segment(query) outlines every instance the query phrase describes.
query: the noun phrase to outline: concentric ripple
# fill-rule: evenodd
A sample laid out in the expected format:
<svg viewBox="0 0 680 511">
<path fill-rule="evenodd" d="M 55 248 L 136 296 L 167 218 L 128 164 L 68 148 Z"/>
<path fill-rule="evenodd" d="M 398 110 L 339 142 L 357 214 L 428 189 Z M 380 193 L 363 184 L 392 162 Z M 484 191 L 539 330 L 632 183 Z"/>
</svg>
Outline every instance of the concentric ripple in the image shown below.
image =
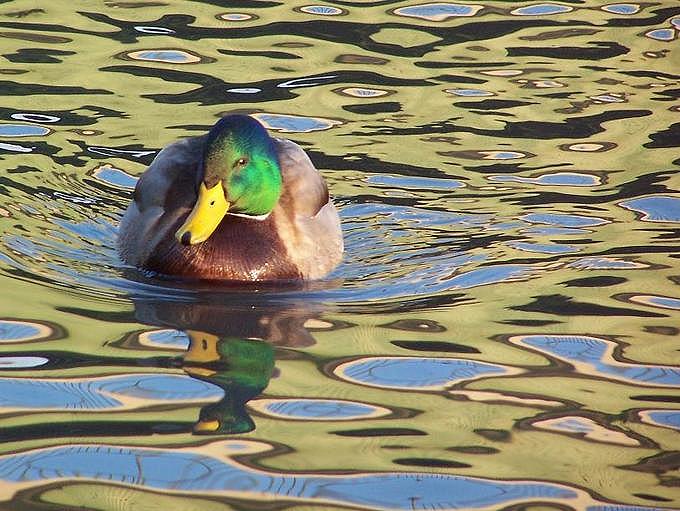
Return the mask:
<svg viewBox="0 0 680 511">
<path fill-rule="evenodd" d="M 630 362 L 620 362 L 613 357 L 616 344 L 611 341 L 588 336 L 544 335 L 513 336 L 508 340 L 514 344 L 531 348 L 570 363 L 582 374 L 638 385 L 662 387 L 675 387 L 680 385 L 680 367 L 646 364 L 638 364 Z"/>
<path fill-rule="evenodd" d="M 68 410 L 75 411 L 124 409 L 128 410 L 163 403 L 173 403 L 202 402 L 221 398 L 224 392 L 216 386 L 186 376 L 165 374 L 132 375 L 78 379 L 0 378 L 0 414 L 18 410 L 29 411 L 47 411 Z"/>
<path fill-rule="evenodd" d="M 273 417 L 294 420 L 335 421 L 343 421 L 383 417 L 392 413 L 389 409 L 363 403 L 325 399 L 290 399 L 258 399 L 250 402 L 249 407 L 263 414 Z"/>
<path fill-rule="evenodd" d="M 465 359 L 412 357 L 368 357 L 340 364 L 335 369 L 333 374 L 345 380 L 369 386 L 391 389 L 422 391 L 433 391 L 442 390 L 459 383 L 476 380 L 482 378 L 512 375 L 522 373 L 520 369 L 494 364 Z"/>
</svg>

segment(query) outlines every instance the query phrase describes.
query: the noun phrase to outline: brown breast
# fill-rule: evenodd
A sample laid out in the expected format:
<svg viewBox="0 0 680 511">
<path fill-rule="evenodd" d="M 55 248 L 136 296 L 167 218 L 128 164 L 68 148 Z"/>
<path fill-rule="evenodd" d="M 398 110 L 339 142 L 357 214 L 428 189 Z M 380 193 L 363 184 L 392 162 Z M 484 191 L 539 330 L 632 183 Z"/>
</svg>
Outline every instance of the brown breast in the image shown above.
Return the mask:
<svg viewBox="0 0 680 511">
<path fill-rule="evenodd" d="M 292 280 L 301 278 L 300 271 L 289 259 L 286 249 L 278 235 L 275 226 L 274 212 L 265 220 L 256 220 L 227 214 L 215 231 L 205 242 L 185 247 L 174 238 L 174 234 L 186 218 L 179 218 L 153 251 L 143 266 L 148 269 L 166 274 L 198 278 L 243 281 Z"/>
</svg>

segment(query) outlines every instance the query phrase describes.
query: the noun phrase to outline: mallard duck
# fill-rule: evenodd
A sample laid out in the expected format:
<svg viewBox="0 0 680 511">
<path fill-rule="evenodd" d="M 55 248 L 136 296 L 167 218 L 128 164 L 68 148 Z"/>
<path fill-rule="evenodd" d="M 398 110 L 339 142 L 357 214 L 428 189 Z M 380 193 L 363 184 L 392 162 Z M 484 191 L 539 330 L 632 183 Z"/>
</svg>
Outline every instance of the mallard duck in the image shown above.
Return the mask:
<svg viewBox="0 0 680 511">
<path fill-rule="evenodd" d="M 323 178 L 302 149 L 291 141 L 272 137 L 256 119 L 245 115 L 228 115 L 217 122 L 206 135 L 177 141 L 163 149 L 140 178 L 133 193 L 133 200 L 121 221 L 118 246 L 121 257 L 129 264 L 164 274 L 206 279 L 245 281 L 311 280 L 327 275 L 342 260 L 343 244 L 339 218 Z"/>
</svg>

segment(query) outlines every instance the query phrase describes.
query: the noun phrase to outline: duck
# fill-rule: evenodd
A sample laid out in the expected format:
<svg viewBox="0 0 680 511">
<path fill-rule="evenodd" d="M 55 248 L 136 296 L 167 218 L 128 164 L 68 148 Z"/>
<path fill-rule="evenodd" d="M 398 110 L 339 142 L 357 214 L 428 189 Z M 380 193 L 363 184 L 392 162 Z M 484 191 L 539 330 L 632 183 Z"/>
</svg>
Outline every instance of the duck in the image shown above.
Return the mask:
<svg viewBox="0 0 680 511">
<path fill-rule="evenodd" d="M 220 118 L 205 135 L 179 140 L 161 150 L 137 182 L 131 201 L 120 223 L 118 241 L 118 251 L 123 261 L 140 269 L 171 276 L 209 280 L 253 282 L 318 280 L 326 276 L 341 262 L 344 248 L 340 219 L 324 179 L 303 149 L 292 141 L 271 136 L 258 120 L 248 115 L 232 114 Z"/>
</svg>

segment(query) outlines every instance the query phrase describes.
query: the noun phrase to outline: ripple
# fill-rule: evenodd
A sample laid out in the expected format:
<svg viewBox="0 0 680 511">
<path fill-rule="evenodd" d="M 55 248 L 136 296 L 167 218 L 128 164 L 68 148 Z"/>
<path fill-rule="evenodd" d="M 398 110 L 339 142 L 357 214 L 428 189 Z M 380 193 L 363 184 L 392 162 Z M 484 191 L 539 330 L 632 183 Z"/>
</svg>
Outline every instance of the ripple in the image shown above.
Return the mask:
<svg viewBox="0 0 680 511">
<path fill-rule="evenodd" d="M 640 5 L 636 4 L 624 3 L 619 4 L 613 4 L 602 6 L 601 9 L 607 12 L 615 14 L 625 15 L 629 15 L 637 13 L 640 9 Z"/>
<path fill-rule="evenodd" d="M 506 393 L 486 391 L 468 390 L 452 390 L 447 393 L 455 397 L 462 397 L 470 401 L 500 403 L 499 402 L 511 404 L 515 406 L 520 406 L 544 408 L 550 408 L 563 407 L 565 403 L 558 401 L 554 401 L 537 398 L 532 398 L 525 396 L 511 395 Z"/>
<path fill-rule="evenodd" d="M 617 345 L 613 342 L 589 336 L 549 335 L 512 336 L 509 341 L 514 344 L 534 349 L 565 361 L 573 365 L 579 373 L 612 380 L 638 385 L 661 387 L 672 387 L 680 384 L 680 368 L 669 366 L 619 362 L 613 358 L 614 349 Z"/>
<path fill-rule="evenodd" d="M 288 80 L 284 82 L 277 84 L 277 88 L 288 88 L 311 87 L 321 85 L 338 77 L 335 75 L 323 75 L 321 76 L 314 76 Z"/>
<path fill-rule="evenodd" d="M 429 178 L 413 176 L 394 175 L 384 174 L 374 174 L 369 176 L 365 181 L 371 184 L 408 189 L 437 190 L 450 190 L 465 187 L 465 184 L 457 180 L 451 179 L 445 179 Z"/>
<path fill-rule="evenodd" d="M 578 236 L 592 232 L 584 229 L 563 227 L 546 227 L 536 226 L 523 229 L 521 232 L 534 235 L 545 236 L 561 236 L 565 235 L 570 236 Z"/>
<path fill-rule="evenodd" d="M 307 117 L 282 114 L 257 113 L 251 115 L 266 127 L 273 130 L 288 133 L 298 132 L 299 133 L 316 131 L 329 129 L 335 126 L 343 123 L 337 120 L 315 117 Z"/>
<path fill-rule="evenodd" d="M 456 96 L 467 97 L 480 97 L 495 96 L 494 92 L 487 91 L 480 89 L 445 89 L 444 93 L 445 92 Z"/>
<path fill-rule="evenodd" d="M 130 190 L 135 188 L 138 178 L 130 175 L 120 169 L 107 165 L 103 165 L 98 167 L 92 171 L 92 177 L 99 181 L 118 188 L 123 189 Z"/>
<path fill-rule="evenodd" d="M 0 344 L 9 343 L 17 343 L 28 342 L 45 339 L 55 334 L 54 329 L 44 324 L 18 320 L 0 320 Z"/>
<path fill-rule="evenodd" d="M 489 363 L 465 359 L 414 357 L 366 357 L 343 363 L 335 367 L 334 374 L 343 379 L 351 382 L 379 388 L 421 391 L 435 391 L 442 390 L 459 383 L 490 377 L 506 376 L 522 373 L 520 369 Z"/>
<path fill-rule="evenodd" d="M 641 444 L 636 440 L 628 436 L 622 432 L 606 428 L 589 418 L 578 416 L 563 416 L 555 418 L 537 421 L 532 423 L 532 426 L 540 429 L 582 436 L 587 439 L 598 442 L 627 446 L 638 446 Z"/>
<path fill-rule="evenodd" d="M 562 254 L 578 252 L 580 249 L 572 246 L 560 244 L 547 244 L 523 242 L 516 241 L 508 243 L 509 246 L 516 249 L 529 252 L 533 252 L 549 254 Z"/>
<path fill-rule="evenodd" d="M 501 69 L 496 70 L 492 70 L 480 71 L 480 74 L 491 76 L 506 77 L 515 76 L 523 74 L 523 70 Z"/>
<path fill-rule="evenodd" d="M 87 150 L 93 153 L 109 157 L 131 157 L 136 159 L 155 154 L 156 151 L 150 150 L 127 150 L 108 147 L 92 146 L 88 146 Z"/>
<path fill-rule="evenodd" d="M 26 121 L 30 122 L 47 123 L 54 123 L 58 122 L 62 119 L 56 116 L 41 114 L 29 113 L 15 113 L 11 115 L 11 119 Z"/>
<path fill-rule="evenodd" d="M 156 26 L 134 26 L 134 29 L 140 32 L 148 34 L 159 35 L 164 35 L 173 34 L 176 32 L 173 30 L 168 28 Z"/>
<path fill-rule="evenodd" d="M 547 213 L 531 213 L 521 217 L 519 219 L 530 223 L 553 225 L 563 227 L 572 227 L 577 228 L 598 226 L 609 223 L 609 221 L 601 218 L 567 214 Z"/>
<path fill-rule="evenodd" d="M 561 88 L 566 87 L 566 84 L 555 80 L 516 80 L 516 83 L 522 84 L 523 88 L 537 89 L 554 88 Z"/>
<path fill-rule="evenodd" d="M 461 158 L 477 160 L 511 160 L 528 158 L 536 156 L 534 154 L 526 152 L 514 151 L 499 151 L 487 150 L 475 151 L 468 150 L 464 151 L 454 151 L 439 153 L 443 156 L 456 156 Z"/>
<path fill-rule="evenodd" d="M 258 88 L 250 87 L 246 88 L 233 88 L 227 89 L 227 93 L 228 92 L 240 94 L 256 94 L 262 92 L 262 89 Z"/>
<path fill-rule="evenodd" d="M 572 262 L 567 266 L 578 269 L 598 269 L 619 270 L 640 269 L 649 268 L 649 265 L 642 263 L 615 258 L 607 257 L 584 257 Z"/>
<path fill-rule="evenodd" d="M 476 15 L 483 7 L 482 5 L 470 4 L 435 3 L 417 5 L 398 8 L 393 10 L 392 14 L 399 16 L 412 17 L 437 22 L 444 21 L 452 17 L 467 17 Z"/>
<path fill-rule="evenodd" d="M 632 302 L 659 308 L 675 310 L 680 310 L 680 299 L 676 298 L 654 295 L 633 295 L 627 299 Z"/>
<path fill-rule="evenodd" d="M 186 403 L 201 402 L 221 398 L 224 392 L 214 385 L 182 375 L 164 374 L 131 374 L 127 375 L 91 378 L 49 379 L 0 378 L 0 412 L 19 410 L 39 410 L 43 411 L 62 410 L 93 410 L 134 409 L 159 403 L 176 402 Z"/>
<path fill-rule="evenodd" d="M 0 370 L 9 369 L 30 368 L 44 365 L 50 361 L 46 357 L 26 356 L 13 356 L 11 357 L 0 357 Z"/>
<path fill-rule="evenodd" d="M 252 20 L 257 18 L 256 16 L 251 14 L 245 13 L 225 13 L 217 15 L 218 18 L 227 21 L 234 21 L 236 22 Z"/>
<path fill-rule="evenodd" d="M 376 97 L 380 97 L 392 94 L 394 92 L 386 90 L 370 88 L 354 87 L 349 87 L 347 88 L 337 89 L 333 91 L 342 95 L 353 97 L 365 97 L 369 98 Z"/>
<path fill-rule="evenodd" d="M 623 103 L 627 102 L 627 101 L 624 95 L 619 95 L 612 93 L 610 94 L 604 94 L 600 95 L 590 96 L 589 100 L 590 99 L 597 102 L 610 103 Z"/>
<path fill-rule="evenodd" d="M 49 134 L 51 130 L 41 126 L 17 124 L 0 124 L 0 136 L 7 137 L 41 136 Z"/>
<path fill-rule="evenodd" d="M 528 481 L 502 481 L 457 475 L 408 472 L 387 472 L 331 474 L 297 473 L 292 475 L 282 472 L 263 471 L 242 464 L 227 455 L 245 454 L 263 444 L 240 441 L 238 448 L 230 448 L 228 441 L 196 448 L 170 449 L 91 444 L 57 446 L 9 454 L 0 457 L 0 480 L 9 494 L 28 487 L 76 480 L 95 481 L 176 492 L 198 492 L 204 495 L 289 501 L 325 505 L 335 505 L 366 509 L 393 509 L 407 511 L 413 509 L 413 496 L 418 495 L 418 507 L 424 509 L 498 509 L 521 502 L 545 502 L 558 501 L 569 507 L 589 497 L 582 492 L 559 484 Z M 238 449 L 246 443 L 245 452 Z"/>
<path fill-rule="evenodd" d="M 166 63 L 177 64 L 188 64 L 201 62 L 202 58 L 195 54 L 183 50 L 165 49 L 155 49 L 151 50 L 142 50 L 131 52 L 124 54 L 129 58 L 135 60 Z"/>
<path fill-rule="evenodd" d="M 584 152 L 603 152 L 608 151 L 617 147 L 617 144 L 610 142 L 595 143 L 591 142 L 592 143 L 587 143 L 565 144 L 559 146 L 560 149 L 565 151 Z"/>
<path fill-rule="evenodd" d="M 490 181 L 501 182 L 511 182 L 528 183 L 537 185 L 554 186 L 592 186 L 601 184 L 601 179 L 596 175 L 568 172 L 558 172 L 556 173 L 546 174 L 536 177 L 523 177 L 511 175 L 500 175 L 487 177 Z"/>
<path fill-rule="evenodd" d="M 298 10 L 305 13 L 318 15 L 325 16 L 336 16 L 345 14 L 348 12 L 343 9 L 331 6 L 323 5 L 309 5 L 298 8 Z"/>
<path fill-rule="evenodd" d="M 627 209 L 635 211 L 643 214 L 640 220 L 652 222 L 671 222 L 673 223 L 680 222 L 680 198 L 676 197 L 660 195 L 655 195 L 622 202 L 618 204 Z"/>
<path fill-rule="evenodd" d="M 542 269 L 537 267 L 528 265 L 499 264 L 468 271 L 470 272 L 461 273 L 448 280 L 448 289 L 463 289 L 505 282 L 521 281 L 532 277 L 539 273 Z"/>
<path fill-rule="evenodd" d="M 138 341 L 140 345 L 147 347 L 176 350 L 180 350 L 185 351 L 189 348 L 190 340 L 187 334 L 183 331 L 172 329 L 161 329 L 151 331 L 143 332 L 138 335 Z"/>
<path fill-rule="evenodd" d="M 657 409 L 655 410 L 646 410 L 638 412 L 641 421 L 650 424 L 657 426 L 665 427 L 677 430 L 680 430 L 680 410 L 675 410 Z"/>
<path fill-rule="evenodd" d="M 279 418 L 297 420 L 332 421 L 365 419 L 383 417 L 392 413 L 389 409 L 364 403 L 326 399 L 302 399 L 290 398 L 288 399 L 257 399 L 249 402 L 248 406 L 263 414 Z"/>
<path fill-rule="evenodd" d="M 671 41 L 677 38 L 677 32 L 672 28 L 664 28 L 660 29 L 655 29 L 644 33 L 646 37 L 656 40 L 666 42 Z"/>
<path fill-rule="evenodd" d="M 549 3 L 542 3 L 522 7 L 512 10 L 510 14 L 518 16 L 533 16 L 552 15 L 564 13 L 572 11 L 573 7 Z"/>
<path fill-rule="evenodd" d="M 4 143 L 0 142 L 0 150 L 4 150 L 12 152 L 25 153 L 29 153 L 33 151 L 34 147 L 27 147 L 20 145 L 16 144 Z"/>
</svg>

